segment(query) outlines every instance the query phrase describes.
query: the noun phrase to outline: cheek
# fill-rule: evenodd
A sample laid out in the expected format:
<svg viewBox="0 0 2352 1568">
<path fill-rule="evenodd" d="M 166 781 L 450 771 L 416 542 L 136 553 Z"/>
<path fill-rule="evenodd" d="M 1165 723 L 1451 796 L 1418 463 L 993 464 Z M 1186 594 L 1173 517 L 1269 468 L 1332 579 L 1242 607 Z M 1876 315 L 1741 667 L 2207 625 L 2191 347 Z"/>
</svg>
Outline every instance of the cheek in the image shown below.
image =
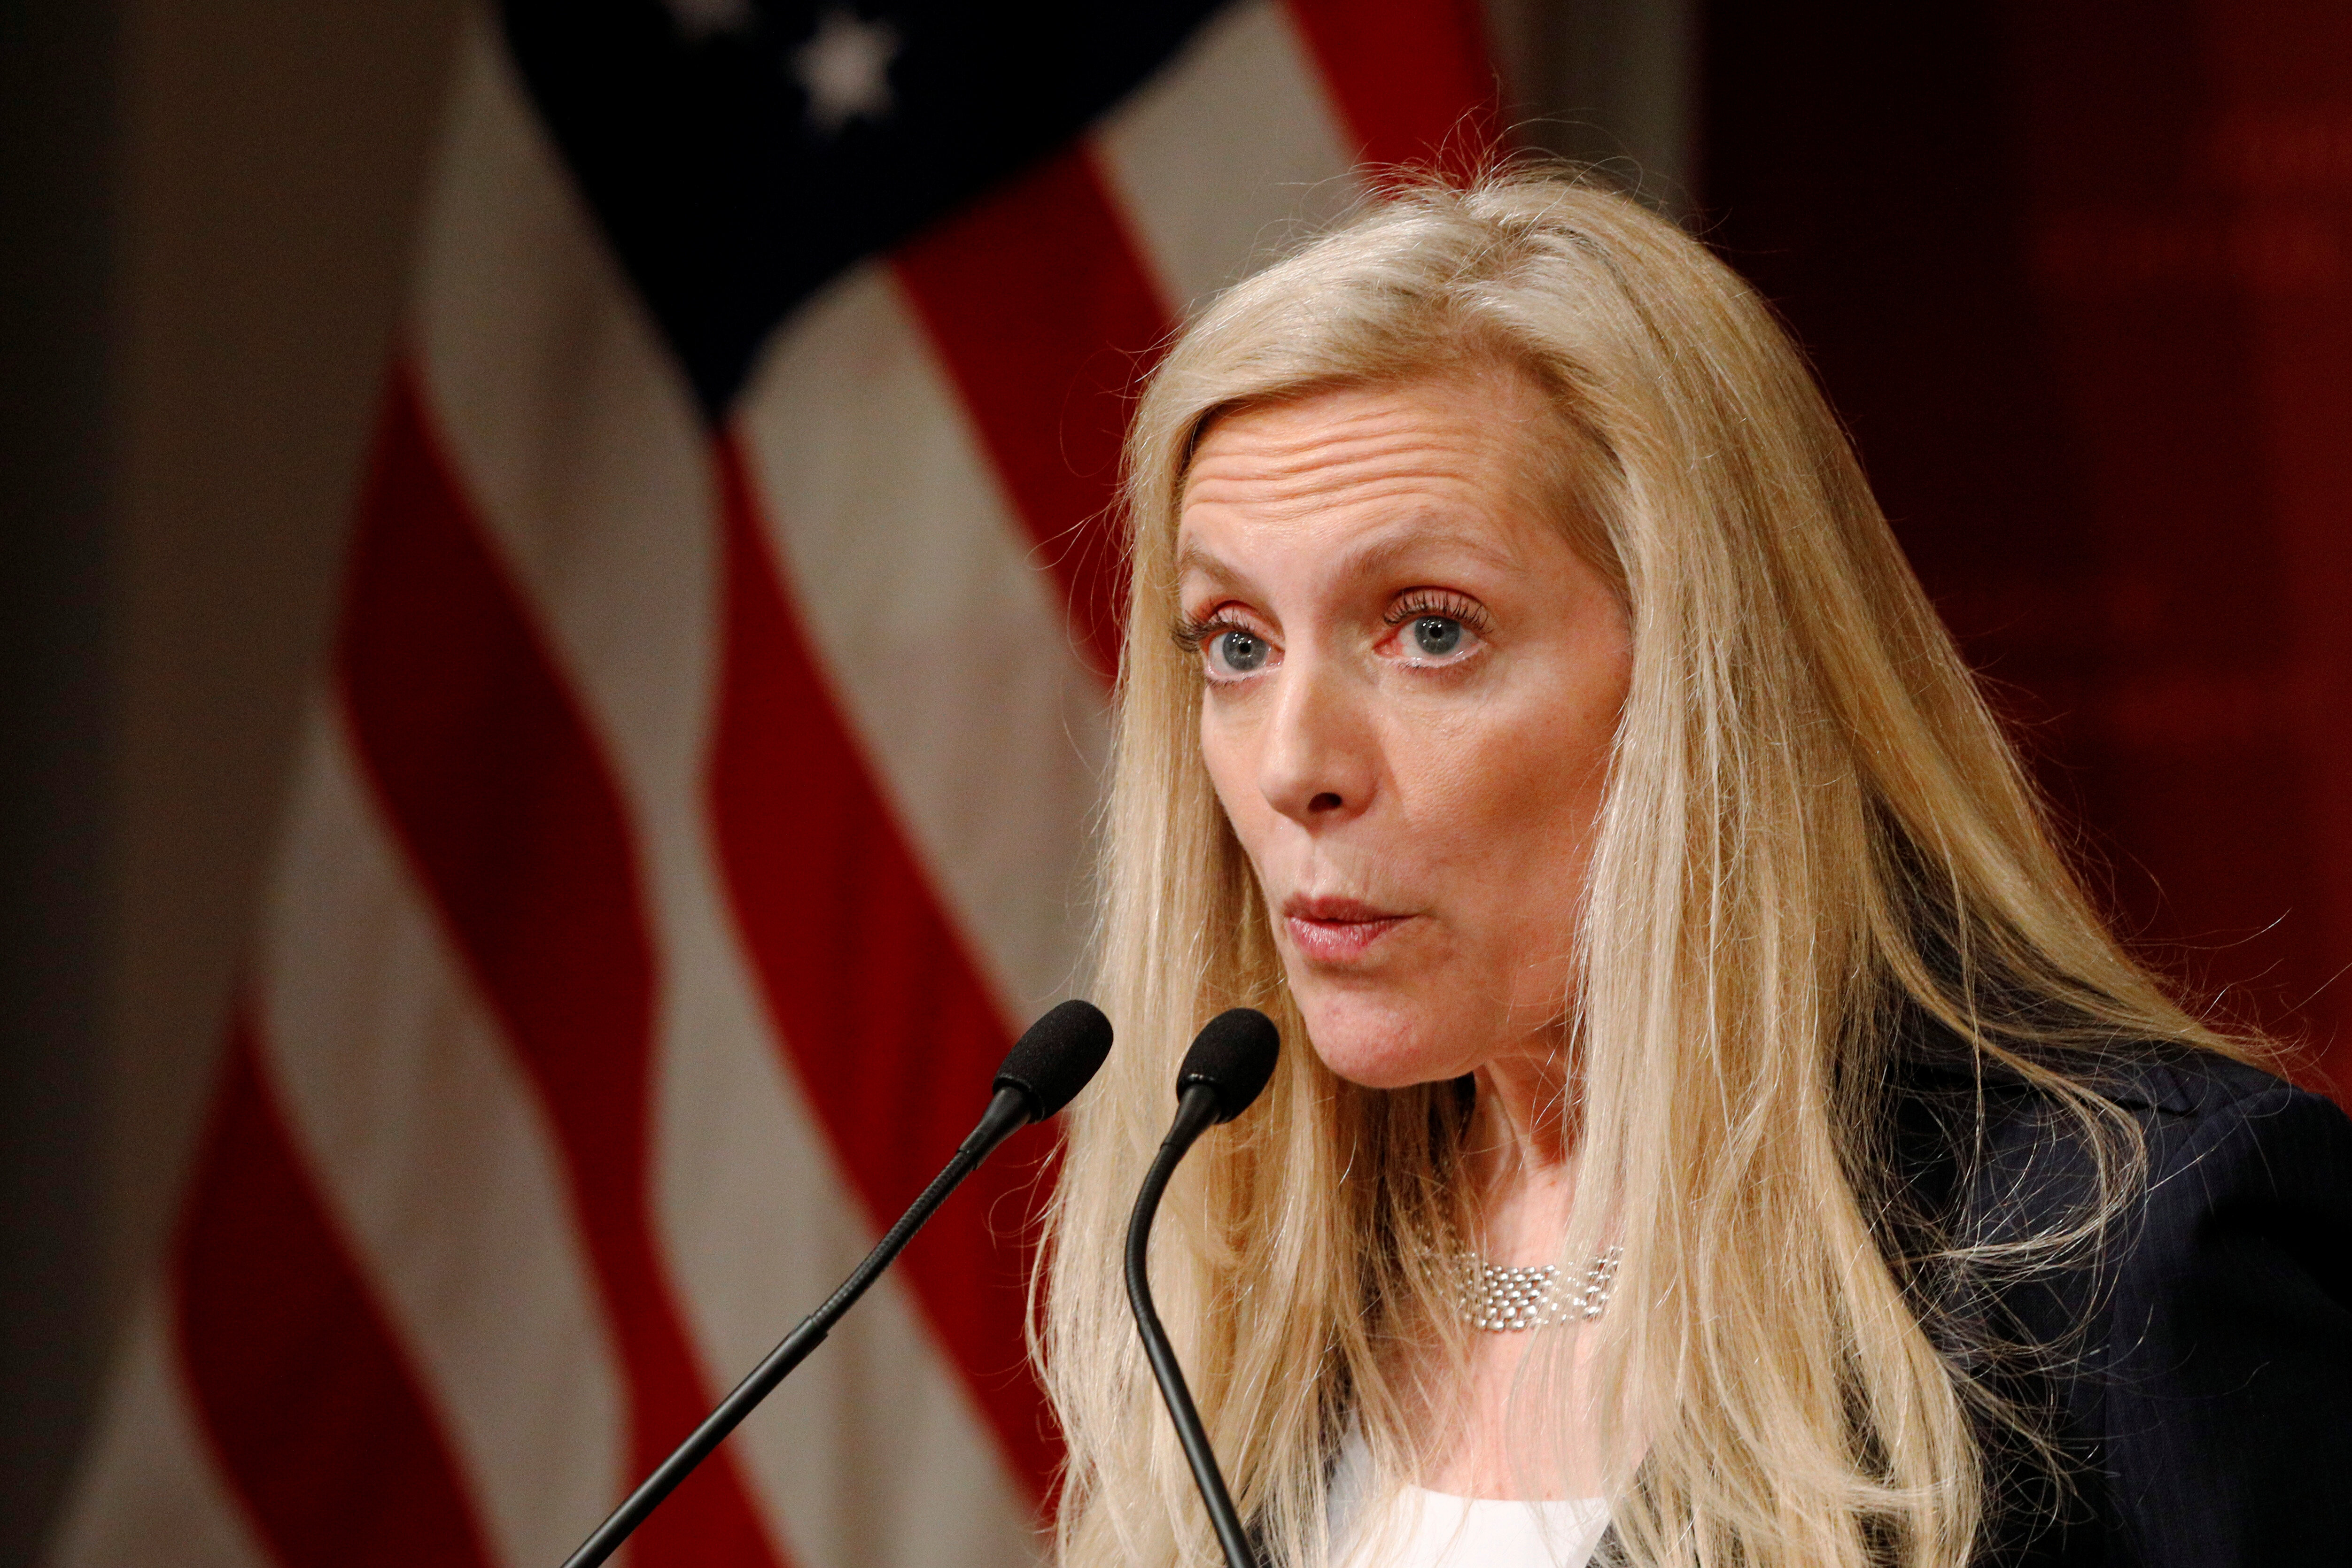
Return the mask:
<svg viewBox="0 0 2352 1568">
<path fill-rule="evenodd" d="M 1256 757 L 1247 728 L 1204 707 L 1199 730 L 1202 762 L 1226 817 L 1244 847 L 1255 861 L 1258 846 L 1254 840 L 1263 813 L 1263 798 L 1255 786 Z"/>
<path fill-rule="evenodd" d="M 1422 810 L 1433 862 L 1448 882 L 1465 944 L 1492 966 L 1507 966 L 1514 974 L 1556 970 L 1573 937 L 1612 737 L 1613 716 L 1548 705 L 1541 712 L 1517 716 L 1491 715 L 1423 756 Z"/>
<path fill-rule="evenodd" d="M 1605 778 L 1612 729 L 1582 708 L 1548 703 L 1531 711 L 1479 713 L 1454 726 L 1425 729 L 1412 766 L 1421 778 L 1422 813 L 1429 828 L 1468 857 L 1506 870 L 1533 872 L 1528 852 L 1582 842 L 1589 831 Z"/>
</svg>

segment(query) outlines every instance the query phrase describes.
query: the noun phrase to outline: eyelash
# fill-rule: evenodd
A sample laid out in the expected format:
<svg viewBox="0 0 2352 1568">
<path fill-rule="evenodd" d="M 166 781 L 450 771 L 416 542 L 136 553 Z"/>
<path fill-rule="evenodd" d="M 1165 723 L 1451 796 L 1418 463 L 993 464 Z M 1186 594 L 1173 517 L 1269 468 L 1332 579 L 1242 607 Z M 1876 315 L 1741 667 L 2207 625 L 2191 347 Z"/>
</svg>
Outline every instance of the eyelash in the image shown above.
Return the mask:
<svg viewBox="0 0 2352 1568">
<path fill-rule="evenodd" d="M 1411 591 L 1391 607 L 1383 617 L 1385 624 L 1392 628 L 1426 615 L 1454 620 L 1483 637 L 1491 628 L 1491 617 L 1475 601 L 1448 591 L 1419 590 Z"/>
<path fill-rule="evenodd" d="M 1213 612 L 1206 617 L 1182 616 L 1171 630 L 1171 635 L 1178 647 L 1189 654 L 1198 655 L 1208 642 L 1223 631 L 1234 629 L 1248 630 L 1222 612 Z"/>
</svg>

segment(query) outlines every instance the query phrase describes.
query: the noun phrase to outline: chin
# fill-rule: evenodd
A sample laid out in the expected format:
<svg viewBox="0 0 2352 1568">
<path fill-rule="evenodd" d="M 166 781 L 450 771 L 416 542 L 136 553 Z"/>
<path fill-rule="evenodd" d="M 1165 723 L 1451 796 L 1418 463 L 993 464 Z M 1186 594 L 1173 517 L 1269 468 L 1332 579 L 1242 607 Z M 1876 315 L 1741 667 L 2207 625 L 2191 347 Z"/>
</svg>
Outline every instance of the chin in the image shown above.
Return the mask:
<svg viewBox="0 0 2352 1568">
<path fill-rule="evenodd" d="M 1386 1090 L 1454 1079 L 1475 1064 L 1463 1061 L 1458 1038 L 1448 1040 L 1449 1030 L 1420 1009 L 1391 999 L 1317 996 L 1312 988 L 1304 994 L 1295 991 L 1316 1054 L 1335 1075 L 1361 1087 Z"/>
</svg>

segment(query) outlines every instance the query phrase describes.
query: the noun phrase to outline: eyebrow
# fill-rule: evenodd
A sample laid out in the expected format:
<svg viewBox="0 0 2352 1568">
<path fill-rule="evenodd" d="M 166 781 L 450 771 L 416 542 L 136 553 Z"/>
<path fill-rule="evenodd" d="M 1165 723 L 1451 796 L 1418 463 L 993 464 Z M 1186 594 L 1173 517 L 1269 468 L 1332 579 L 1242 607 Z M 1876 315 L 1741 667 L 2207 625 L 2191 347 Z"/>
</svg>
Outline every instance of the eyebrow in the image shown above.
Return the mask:
<svg viewBox="0 0 2352 1568">
<path fill-rule="evenodd" d="M 1222 560 L 1204 550 L 1195 542 L 1187 542 L 1180 551 L 1175 563 L 1175 574 L 1180 580 L 1196 570 L 1224 580 L 1232 576 Z"/>
</svg>

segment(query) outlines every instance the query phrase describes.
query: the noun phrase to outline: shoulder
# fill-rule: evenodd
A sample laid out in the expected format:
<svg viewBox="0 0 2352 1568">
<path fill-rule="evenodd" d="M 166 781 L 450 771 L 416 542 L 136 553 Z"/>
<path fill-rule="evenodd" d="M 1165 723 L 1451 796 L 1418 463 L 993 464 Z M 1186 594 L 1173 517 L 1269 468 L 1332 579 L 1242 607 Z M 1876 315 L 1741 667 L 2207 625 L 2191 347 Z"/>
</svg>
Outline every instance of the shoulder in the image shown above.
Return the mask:
<svg viewBox="0 0 2352 1568">
<path fill-rule="evenodd" d="M 2224 1317 L 2254 1326 L 2280 1316 L 2328 1316 L 2352 1336 L 2352 1121 L 2332 1102 L 2257 1068 L 2210 1053 L 2166 1049 L 2110 1065 L 2097 1079 L 2102 1094 L 2133 1117 L 2141 1133 L 2146 1162 L 2136 1200 L 2112 1228 L 2099 1271 L 2109 1293 L 2102 1305 L 2120 1346 L 2142 1347 L 2172 1337 L 2200 1354 L 2179 1370 L 2219 1389 L 2255 1372 L 2250 1365 L 2225 1372 L 2225 1346 L 2266 1355 L 2257 1334 L 2224 1331 Z"/>
<path fill-rule="evenodd" d="M 2166 1214 L 2200 1214 L 2230 1201 L 2256 1200 L 2337 1211 L 2352 1199 L 2352 1123 L 2333 1102 L 2254 1067 L 2206 1052 L 2158 1052 L 2120 1074 L 2110 1097 L 2138 1115 L 2147 1141 L 2146 1205 L 2151 1228 Z"/>
<path fill-rule="evenodd" d="M 2352 1121 L 2330 1101 L 2261 1069 L 2210 1051 L 2168 1043 L 2121 1044 L 2067 1066 L 2068 1075 L 2139 1132 L 2145 1153 L 2145 1190 L 2149 1205 L 2168 1207 L 2242 1185 L 2278 1189 L 2293 1176 L 2352 1184 Z M 2034 1207 L 2063 1200 L 2094 1175 L 2099 1153 L 2081 1123 L 2051 1092 L 1997 1064 L 1975 1062 L 1957 1048 L 1906 1051 L 1895 1070 L 1895 1121 L 1907 1170 L 1914 1176 L 1949 1181 L 1954 1203 L 2021 1201 Z"/>
<path fill-rule="evenodd" d="M 2098 1101 L 2100 1114 L 2087 1119 L 2048 1090 L 1995 1066 L 1979 1070 L 1950 1056 L 1910 1058 L 1899 1074 L 1895 1114 L 1904 1181 L 1953 1241 L 2013 1243 L 2053 1233 L 2098 1210 L 2103 1196 L 2126 1197 L 2078 1269 L 2063 1311 L 2087 1311 L 2086 1292 L 2115 1292 L 2204 1263 L 2244 1233 L 2253 1231 L 2352 1301 L 2352 1121 L 2330 1101 L 2252 1065 L 2179 1045 L 2151 1044 L 2110 1050 L 2069 1073 Z M 2136 1142 L 2140 1163 L 2136 1192 L 2116 1196 L 2102 1181 Z"/>
<path fill-rule="evenodd" d="M 2352 1466 L 2352 1124 L 2332 1103 L 2242 1064 L 2209 1058 L 2158 1063 L 2142 1073 L 2147 1171 L 2139 1207 L 2118 1228 L 2110 1288 L 2095 1304 L 2097 1396 L 2076 1404 L 2095 1417 L 2095 1439 L 2118 1530 L 2146 1563 L 2272 1564 L 2337 1562 L 2352 1523 L 2343 1477 Z"/>
<path fill-rule="evenodd" d="M 2177 1047 L 2151 1046 L 2106 1052 L 2080 1077 L 2140 1135 L 2144 1174 L 2116 1216 L 2084 1247 L 2033 1277 L 2010 1278 L 1976 1301 L 1998 1312 L 2007 1334 L 2057 1353 L 2048 1392 L 2105 1538 L 2125 1563 L 2189 1565 L 2329 1562 L 2352 1532 L 2352 1500 L 2340 1481 L 2352 1462 L 2352 1123 L 2330 1102 L 2242 1062 Z M 2014 1239 L 2047 1232 L 2098 1197 L 2096 1140 L 2042 1092 L 2012 1076 L 1961 1072 L 1948 1059 L 1906 1072 L 1902 1094 L 1917 1169 L 1940 1175 L 1971 1239 Z"/>
</svg>

